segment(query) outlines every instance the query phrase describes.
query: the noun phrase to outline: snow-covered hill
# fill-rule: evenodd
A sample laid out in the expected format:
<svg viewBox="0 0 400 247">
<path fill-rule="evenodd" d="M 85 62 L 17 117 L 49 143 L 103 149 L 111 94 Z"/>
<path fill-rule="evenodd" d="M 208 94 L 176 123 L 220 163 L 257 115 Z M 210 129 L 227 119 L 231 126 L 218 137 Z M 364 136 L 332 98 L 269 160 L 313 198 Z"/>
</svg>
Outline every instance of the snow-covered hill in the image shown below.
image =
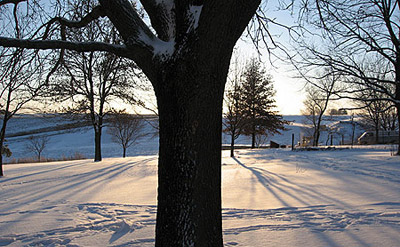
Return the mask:
<svg viewBox="0 0 400 247">
<path fill-rule="evenodd" d="M 27 150 L 27 146 L 29 142 L 28 138 L 32 136 L 49 136 L 49 141 L 43 153 L 43 156 L 56 159 L 63 157 L 67 157 L 74 156 L 77 152 L 81 156 L 88 158 L 94 157 L 94 131 L 92 126 L 88 123 L 80 123 L 75 126 L 71 125 L 78 121 L 61 115 L 20 115 L 15 118 L 11 119 L 6 137 L 6 143 L 13 153 L 12 157 L 6 159 L 6 162 L 15 159 L 31 157 L 35 155 Z M 127 156 L 144 155 L 154 155 L 158 153 L 158 139 L 154 134 L 154 129 L 146 122 L 144 130 L 148 135 L 144 137 L 134 146 L 127 151 Z M 110 136 L 107 132 L 108 127 L 106 124 L 103 129 L 102 140 L 102 151 L 103 157 L 122 157 L 122 150 L 120 146 L 112 141 Z M 68 125 L 72 128 L 63 128 Z"/>
<path fill-rule="evenodd" d="M 11 158 L 6 159 L 6 161 L 22 158 L 32 157 L 35 155 L 27 150 L 28 138 L 32 135 L 44 135 L 49 136 L 50 140 L 43 154 L 45 157 L 56 158 L 73 156 L 77 153 L 87 158 L 92 158 L 94 155 L 94 131 L 90 125 L 82 126 L 82 124 L 70 129 L 64 129 L 69 126 L 75 121 L 62 115 L 19 115 L 10 121 L 7 131 L 8 135 L 7 142 L 13 154 Z M 303 136 L 307 135 L 307 127 L 304 123 L 304 116 L 284 116 L 285 120 L 290 121 L 291 124 L 286 126 L 287 130 L 283 131 L 281 135 L 270 136 L 266 139 L 264 144 L 268 144 L 271 140 L 282 145 L 291 145 L 292 141 L 292 134 L 294 134 L 294 140 L 296 144 L 299 143 Z M 158 137 L 154 133 L 154 128 L 147 122 L 144 128 L 144 132 L 149 134 L 138 142 L 137 144 L 128 149 L 127 156 L 146 155 L 154 155 L 158 153 Z M 348 120 L 349 116 L 337 116 L 331 119 L 327 117 L 323 124 L 329 129 L 335 129 L 336 133 L 333 136 L 333 145 L 339 145 L 343 139 L 347 143 L 351 142 L 352 127 Z M 103 157 L 122 157 L 122 150 L 118 145 L 112 142 L 111 137 L 107 132 L 107 125 L 103 128 L 102 143 L 102 151 Z M 251 142 L 250 138 L 245 136 L 240 136 L 236 143 L 239 145 L 249 145 Z M 330 137 L 328 131 L 323 131 L 321 135 L 320 141 L 324 146 Z M 357 124 L 355 138 L 365 131 Z M 230 144 L 230 137 L 223 134 L 223 144 Z"/>
</svg>

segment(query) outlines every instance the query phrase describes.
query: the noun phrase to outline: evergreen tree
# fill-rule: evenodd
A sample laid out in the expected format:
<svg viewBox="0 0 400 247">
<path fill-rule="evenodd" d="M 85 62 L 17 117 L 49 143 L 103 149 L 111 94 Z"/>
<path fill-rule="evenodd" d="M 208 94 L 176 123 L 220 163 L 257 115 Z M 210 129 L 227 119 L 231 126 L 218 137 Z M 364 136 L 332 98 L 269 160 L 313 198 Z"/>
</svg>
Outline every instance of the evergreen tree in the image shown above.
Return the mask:
<svg viewBox="0 0 400 247">
<path fill-rule="evenodd" d="M 276 107 L 274 98 L 275 94 L 272 77 L 271 75 L 266 73 L 265 69 L 263 69 L 261 63 L 254 58 L 252 58 L 248 63 L 243 74 L 243 80 L 241 98 L 243 110 L 242 111 L 246 123 L 243 129 L 243 134 L 248 135 L 252 137 L 252 148 L 256 148 L 256 138 L 270 134 L 280 133 L 279 131 L 284 129 L 285 120 L 283 120 L 281 115 L 277 114 L 277 112 L 273 110 Z"/>
</svg>

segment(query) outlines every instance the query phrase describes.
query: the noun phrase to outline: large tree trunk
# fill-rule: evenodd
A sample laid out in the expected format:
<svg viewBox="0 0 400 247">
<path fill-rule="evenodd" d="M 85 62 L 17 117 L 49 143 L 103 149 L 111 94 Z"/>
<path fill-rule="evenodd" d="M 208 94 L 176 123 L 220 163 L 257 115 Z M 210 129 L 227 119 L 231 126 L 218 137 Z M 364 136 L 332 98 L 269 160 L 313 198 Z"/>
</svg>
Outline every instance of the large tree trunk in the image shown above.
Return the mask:
<svg viewBox="0 0 400 247">
<path fill-rule="evenodd" d="M 222 246 L 221 187 L 221 145 L 223 93 L 233 47 L 259 6 L 261 0 L 231 1 L 193 1 L 190 6 L 202 6 L 198 25 L 192 14 L 188 14 L 189 6 L 187 1 L 176 1 L 172 22 L 165 22 L 165 11 L 157 12 L 161 3 L 170 1 L 142 1 L 147 9 L 154 28 L 165 41 L 171 40 L 169 29 L 164 30 L 164 26 L 169 27 L 174 23 L 174 44 L 173 54 L 156 54 L 147 47 L 152 47 L 153 42 L 143 47 L 143 37 L 154 40 L 152 33 L 140 19 L 138 14 L 127 12 L 133 6 L 126 1 L 99 0 L 107 15 L 122 35 L 128 46 L 132 50 L 131 55 L 137 64 L 141 68 L 153 85 L 157 100 L 159 115 L 159 131 L 158 202 L 156 232 L 156 246 Z M 152 6 L 155 2 L 159 5 Z"/>
<path fill-rule="evenodd" d="M 222 246 L 221 188 L 221 153 L 222 109 L 223 92 L 231 54 L 227 54 L 220 63 L 211 63 L 206 60 L 196 59 L 189 55 L 186 61 L 177 62 L 176 66 L 170 68 L 165 81 L 160 88 L 155 88 L 158 104 L 160 127 L 159 169 L 158 174 L 158 203 L 156 233 L 156 246 Z"/>
</svg>

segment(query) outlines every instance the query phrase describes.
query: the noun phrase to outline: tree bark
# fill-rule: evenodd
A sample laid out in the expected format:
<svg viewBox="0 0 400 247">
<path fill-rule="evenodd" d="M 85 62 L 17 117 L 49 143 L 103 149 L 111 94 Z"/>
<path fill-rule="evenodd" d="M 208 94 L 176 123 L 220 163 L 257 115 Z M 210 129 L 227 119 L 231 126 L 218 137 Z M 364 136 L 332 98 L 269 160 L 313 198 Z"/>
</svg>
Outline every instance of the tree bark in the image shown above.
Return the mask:
<svg viewBox="0 0 400 247">
<path fill-rule="evenodd" d="M 10 115 L 9 111 L 11 103 L 11 97 L 12 91 L 10 90 L 8 90 L 7 100 L 4 111 L 5 111 L 3 118 L 2 125 L 0 132 L 0 172 L 0 176 L 4 176 L 3 165 L 3 156 L 2 152 L 5 140 L 6 129 L 7 127 L 8 122 L 12 116 L 13 114 Z"/>
<path fill-rule="evenodd" d="M 397 105 L 396 103 L 396 107 L 397 115 L 398 123 L 400 127 L 400 103 L 398 103 Z M 398 137 L 398 142 L 397 142 L 398 144 L 397 155 L 400 155 L 400 128 L 399 126 Z M 399 95 L 400 97 L 400 85 L 399 87 L 399 91 L 398 89 Z"/>
<path fill-rule="evenodd" d="M 163 71 L 169 71 L 163 77 L 163 83 L 156 83 L 161 87 L 155 87 L 158 105 L 160 136 L 158 182 L 158 203 L 156 233 L 156 246 L 222 246 L 221 182 L 222 105 L 224 87 L 231 54 L 229 52 L 225 54 L 211 52 L 204 56 L 194 51 L 180 61 L 176 61 L 173 66 Z"/>
<path fill-rule="evenodd" d="M 254 149 L 256 145 L 255 144 L 256 133 L 255 132 L 255 128 L 253 128 L 253 131 L 251 135 L 252 139 L 252 141 L 251 148 Z"/>
<path fill-rule="evenodd" d="M 4 176 L 3 167 L 3 157 L 1 153 L 0 158 L 0 177 Z"/>
<path fill-rule="evenodd" d="M 4 176 L 3 167 L 3 156 L 2 152 L 4 144 L 5 139 L 6 127 L 8 121 L 8 117 L 6 112 L 5 115 L 3 119 L 3 122 L 0 134 L 0 177 L 3 176 Z"/>
<path fill-rule="evenodd" d="M 234 130 L 231 136 L 231 140 L 230 153 L 230 157 L 234 157 L 234 149 L 235 141 L 235 137 Z"/>
<path fill-rule="evenodd" d="M 215 125 L 222 124 L 221 107 L 213 107 L 220 110 L 216 110 L 191 113 L 188 109 L 196 107 L 193 103 L 188 103 L 177 112 L 169 110 L 159 109 L 160 119 L 160 146 L 158 182 L 158 202 L 156 236 L 156 246 L 192 246 L 195 242 L 210 246 L 222 246 L 221 187 L 221 127 Z M 159 100 L 159 102 L 168 105 L 175 104 L 176 100 Z"/>
<path fill-rule="evenodd" d="M 94 161 L 97 162 L 101 161 L 102 160 L 101 147 L 101 136 L 102 128 L 98 126 L 95 129 L 95 157 Z"/>
<path fill-rule="evenodd" d="M 123 158 L 127 157 L 126 156 L 126 147 L 123 147 Z"/>
</svg>

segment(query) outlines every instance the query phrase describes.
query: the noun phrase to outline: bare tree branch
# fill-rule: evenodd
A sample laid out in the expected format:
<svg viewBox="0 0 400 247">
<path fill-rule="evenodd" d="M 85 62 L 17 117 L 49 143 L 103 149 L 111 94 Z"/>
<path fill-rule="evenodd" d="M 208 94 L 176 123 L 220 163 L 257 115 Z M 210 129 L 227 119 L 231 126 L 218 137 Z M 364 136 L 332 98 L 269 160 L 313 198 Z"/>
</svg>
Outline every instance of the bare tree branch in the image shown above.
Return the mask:
<svg viewBox="0 0 400 247">
<path fill-rule="evenodd" d="M 33 49 L 39 49 L 43 50 L 54 49 L 67 49 L 76 51 L 80 52 L 99 51 L 104 51 L 113 53 L 120 56 L 128 58 L 132 58 L 132 52 L 123 45 L 113 45 L 108 43 L 100 42 L 75 42 L 55 40 L 39 40 L 19 39 L 3 37 L 0 37 L 0 46 L 7 47 L 15 47 Z"/>
<path fill-rule="evenodd" d="M 26 0 L 3 0 L 1 1 L 0 2 L 0 6 L 2 6 L 8 4 L 14 4 L 16 5 L 20 3 L 21 2 L 28 1 Z"/>
<path fill-rule="evenodd" d="M 60 23 L 62 26 L 66 26 L 70 28 L 81 28 L 86 26 L 92 21 L 105 16 L 105 14 L 101 6 L 96 6 L 92 11 L 80 20 L 78 21 L 73 21 L 60 17 L 55 17 L 45 24 L 46 28 L 46 30 L 43 36 L 45 38 L 47 38 L 50 29 L 52 25 L 56 22 Z"/>
<path fill-rule="evenodd" d="M 131 57 L 149 78 L 153 83 L 157 83 L 155 79 L 158 66 L 154 63 L 153 59 L 155 55 L 154 51 L 156 45 L 163 46 L 163 41 L 157 38 L 139 15 L 129 0 L 119 0 L 115 1 L 107 0 L 99 0 L 100 4 L 108 17 L 123 38 L 125 43 L 130 49 L 134 49 L 136 54 Z"/>
<path fill-rule="evenodd" d="M 160 2 L 156 2 L 155 0 L 140 0 L 143 6 L 150 18 L 152 26 L 157 33 L 159 38 L 165 41 L 168 41 L 174 38 L 176 34 L 175 25 L 175 12 L 174 14 L 175 5 L 173 0 L 168 0 Z"/>
</svg>

